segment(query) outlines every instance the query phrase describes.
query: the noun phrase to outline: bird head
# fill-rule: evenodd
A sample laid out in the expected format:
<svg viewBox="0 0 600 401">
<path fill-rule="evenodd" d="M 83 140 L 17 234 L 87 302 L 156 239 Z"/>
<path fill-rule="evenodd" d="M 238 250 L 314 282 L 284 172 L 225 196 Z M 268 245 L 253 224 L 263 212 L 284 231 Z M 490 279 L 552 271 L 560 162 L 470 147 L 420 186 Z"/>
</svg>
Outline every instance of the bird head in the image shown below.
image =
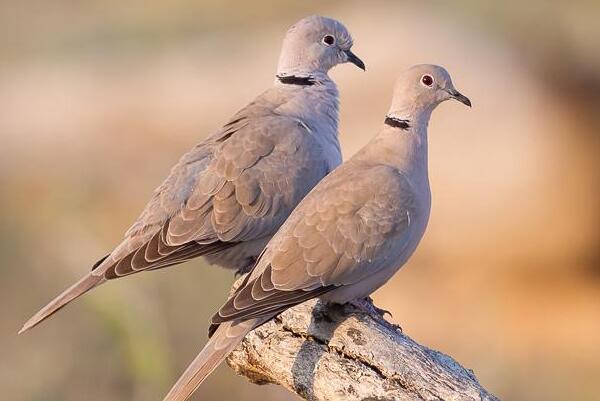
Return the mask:
<svg viewBox="0 0 600 401">
<path fill-rule="evenodd" d="M 351 51 L 353 43 L 351 35 L 343 24 L 333 19 L 319 16 L 309 16 L 299 21 L 288 30 L 284 40 L 278 66 L 278 74 L 289 75 L 299 74 L 304 75 L 309 75 L 316 72 L 326 73 L 333 67 L 339 64 L 349 62 L 364 70 L 366 65 Z"/>
<path fill-rule="evenodd" d="M 420 112 L 430 112 L 441 103 L 447 100 L 453 99 L 471 107 L 471 103 L 469 99 L 458 91 L 454 86 L 448 72 L 441 66 L 426 64 L 420 64 L 412 67 L 406 71 L 397 79 L 394 90 L 394 95 L 389 115 L 395 115 L 399 117 L 408 116 L 413 116 Z"/>
</svg>

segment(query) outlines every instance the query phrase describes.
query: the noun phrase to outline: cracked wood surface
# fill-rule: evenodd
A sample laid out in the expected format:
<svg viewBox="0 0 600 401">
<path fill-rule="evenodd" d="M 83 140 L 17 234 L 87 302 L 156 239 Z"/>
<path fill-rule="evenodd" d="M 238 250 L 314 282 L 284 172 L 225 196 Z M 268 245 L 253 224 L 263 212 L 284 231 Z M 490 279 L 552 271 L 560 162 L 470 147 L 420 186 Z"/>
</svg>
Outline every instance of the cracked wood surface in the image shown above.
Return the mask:
<svg viewBox="0 0 600 401">
<path fill-rule="evenodd" d="M 364 313 L 349 305 L 325 305 L 315 299 L 291 309 L 250 333 L 228 358 L 227 363 L 239 374 L 258 384 L 272 383 L 281 385 L 290 391 L 307 400 L 322 401 L 346 400 L 350 401 L 419 400 L 499 400 L 480 385 L 472 371 L 464 368 L 449 356 L 418 344 L 380 316 Z"/>
</svg>

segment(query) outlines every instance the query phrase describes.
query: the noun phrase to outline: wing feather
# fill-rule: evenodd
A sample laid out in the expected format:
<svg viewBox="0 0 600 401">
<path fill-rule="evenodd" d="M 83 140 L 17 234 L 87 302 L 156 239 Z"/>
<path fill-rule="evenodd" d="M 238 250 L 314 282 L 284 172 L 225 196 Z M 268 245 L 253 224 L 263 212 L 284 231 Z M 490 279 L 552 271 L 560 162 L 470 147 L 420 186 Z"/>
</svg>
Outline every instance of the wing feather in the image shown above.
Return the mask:
<svg viewBox="0 0 600 401">
<path fill-rule="evenodd" d="M 239 113 L 216 134 L 184 156 L 173 169 L 167 179 L 155 192 L 151 200 L 138 220 L 128 231 L 125 239 L 103 264 L 106 278 L 114 278 L 144 270 L 152 270 L 205 252 L 200 248 L 213 246 L 228 248 L 224 244 L 256 240 L 273 235 L 298 203 L 319 181 L 328 171 L 329 160 L 324 160 L 316 142 L 304 125 L 294 120 L 274 114 L 252 115 L 252 104 L 250 109 Z"/>
<path fill-rule="evenodd" d="M 407 211 L 412 209 L 412 190 L 408 181 L 395 169 L 385 166 L 358 166 L 347 163 L 324 179 L 301 203 L 267 246 L 251 275 L 211 320 L 216 326 L 227 321 L 260 318 L 274 315 L 305 300 L 320 296 L 340 286 L 353 284 L 377 272 L 387 254 L 381 251 L 399 239 L 409 226 Z"/>
</svg>

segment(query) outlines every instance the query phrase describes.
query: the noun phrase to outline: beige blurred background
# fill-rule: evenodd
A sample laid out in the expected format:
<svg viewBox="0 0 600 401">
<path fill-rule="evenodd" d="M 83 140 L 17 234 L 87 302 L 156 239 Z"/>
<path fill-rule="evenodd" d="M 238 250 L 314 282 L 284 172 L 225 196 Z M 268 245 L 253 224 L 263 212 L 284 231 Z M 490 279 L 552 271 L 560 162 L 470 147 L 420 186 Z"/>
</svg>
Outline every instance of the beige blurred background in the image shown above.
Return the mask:
<svg viewBox="0 0 600 401">
<path fill-rule="evenodd" d="M 387 110 L 392 83 L 400 71 L 415 63 L 441 63 L 453 74 L 455 85 L 474 101 L 472 110 L 451 101 L 436 110 L 430 128 L 433 207 L 430 225 L 422 245 L 408 265 L 374 296 L 379 306 L 389 309 L 408 335 L 422 343 L 445 352 L 475 371 L 485 387 L 505 400 L 593 400 L 600 391 L 600 67 L 600 3 L 592 1 L 479 2 L 317 1 L 287 2 L 264 0 L 250 2 L 192 1 L 43 1 L 0 2 L 0 304 L 0 399 L 36 401 L 159 400 L 206 340 L 207 319 L 223 301 L 232 276 L 196 261 L 174 269 L 139 275 L 103 286 L 25 336 L 15 334 L 26 318 L 86 271 L 95 260 L 113 247 L 180 155 L 208 135 L 272 82 L 281 40 L 286 29 L 302 16 L 317 13 L 341 19 L 353 33 L 356 53 L 367 62 L 366 74 L 347 64 L 332 71 L 341 91 L 341 142 L 347 158 L 376 133 Z M 253 386 L 223 367 L 205 383 L 195 400 L 288 400 L 294 398 L 275 386 Z"/>
</svg>

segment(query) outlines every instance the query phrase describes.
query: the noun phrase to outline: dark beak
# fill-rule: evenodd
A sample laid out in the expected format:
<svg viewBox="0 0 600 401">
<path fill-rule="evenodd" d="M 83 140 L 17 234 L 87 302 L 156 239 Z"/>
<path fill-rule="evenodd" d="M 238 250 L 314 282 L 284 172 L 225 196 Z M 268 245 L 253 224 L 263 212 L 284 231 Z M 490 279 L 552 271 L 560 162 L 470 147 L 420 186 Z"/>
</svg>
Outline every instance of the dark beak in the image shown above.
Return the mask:
<svg viewBox="0 0 600 401">
<path fill-rule="evenodd" d="M 452 90 L 447 92 L 456 100 L 470 107 L 472 107 L 471 100 L 456 90 Z"/>
<path fill-rule="evenodd" d="M 345 53 L 347 57 L 347 61 L 352 63 L 364 71 L 366 71 L 366 67 L 363 61 L 358 57 L 350 50 L 348 49 L 349 50 L 344 50 L 344 54 Z"/>
</svg>

